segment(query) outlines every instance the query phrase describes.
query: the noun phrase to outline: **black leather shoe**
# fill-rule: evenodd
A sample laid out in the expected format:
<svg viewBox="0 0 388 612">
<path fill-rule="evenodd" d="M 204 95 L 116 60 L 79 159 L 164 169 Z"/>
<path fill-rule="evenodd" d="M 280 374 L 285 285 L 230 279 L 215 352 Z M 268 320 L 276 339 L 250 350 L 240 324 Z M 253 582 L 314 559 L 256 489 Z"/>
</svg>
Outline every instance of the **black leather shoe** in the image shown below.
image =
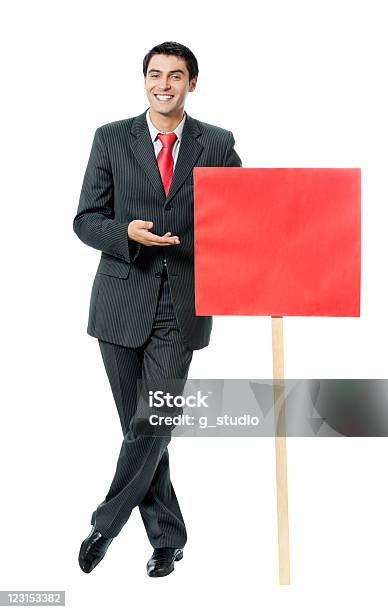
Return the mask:
<svg viewBox="0 0 388 612">
<path fill-rule="evenodd" d="M 174 569 L 174 561 L 180 561 L 183 557 L 183 549 L 180 548 L 164 547 L 154 549 L 154 552 L 147 564 L 147 572 L 149 577 L 161 577 L 170 574 Z"/>
<path fill-rule="evenodd" d="M 78 558 L 81 569 L 86 573 L 90 573 L 102 559 L 113 539 L 114 538 L 107 538 L 97 531 L 94 524 L 93 527 L 87 538 L 82 542 Z"/>
</svg>

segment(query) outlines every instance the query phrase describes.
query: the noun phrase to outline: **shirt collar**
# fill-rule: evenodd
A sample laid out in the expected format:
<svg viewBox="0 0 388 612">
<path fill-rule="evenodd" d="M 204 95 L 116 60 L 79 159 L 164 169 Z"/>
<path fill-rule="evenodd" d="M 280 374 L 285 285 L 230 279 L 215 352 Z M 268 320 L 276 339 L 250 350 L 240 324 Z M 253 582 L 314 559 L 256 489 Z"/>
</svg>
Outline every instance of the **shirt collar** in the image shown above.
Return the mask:
<svg viewBox="0 0 388 612">
<path fill-rule="evenodd" d="M 150 118 L 150 109 L 148 109 L 146 115 L 147 122 L 151 137 L 152 141 L 156 141 L 155 140 L 157 136 L 160 132 L 153 124 Z M 173 131 L 176 135 L 179 142 L 181 140 L 182 134 L 183 129 L 186 118 L 186 114 L 184 111 L 184 115 L 181 121 L 178 125 Z"/>
</svg>

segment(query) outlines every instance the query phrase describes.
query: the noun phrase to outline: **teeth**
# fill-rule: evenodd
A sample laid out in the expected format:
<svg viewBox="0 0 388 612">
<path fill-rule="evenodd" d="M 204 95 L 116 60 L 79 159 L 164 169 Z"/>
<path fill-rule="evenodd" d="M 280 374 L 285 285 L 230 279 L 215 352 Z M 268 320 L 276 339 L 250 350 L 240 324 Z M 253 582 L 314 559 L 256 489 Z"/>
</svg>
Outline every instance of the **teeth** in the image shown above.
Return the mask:
<svg viewBox="0 0 388 612">
<path fill-rule="evenodd" d="M 168 95 L 157 95 L 159 94 L 156 95 L 157 99 L 164 100 L 168 100 L 172 98 L 172 96 Z"/>
</svg>

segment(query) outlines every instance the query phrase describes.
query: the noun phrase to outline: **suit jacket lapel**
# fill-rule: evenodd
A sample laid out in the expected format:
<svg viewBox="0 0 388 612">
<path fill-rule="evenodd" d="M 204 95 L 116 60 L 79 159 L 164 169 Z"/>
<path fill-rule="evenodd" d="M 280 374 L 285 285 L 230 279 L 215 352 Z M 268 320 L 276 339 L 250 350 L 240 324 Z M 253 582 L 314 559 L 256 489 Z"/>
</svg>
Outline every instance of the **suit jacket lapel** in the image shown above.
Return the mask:
<svg viewBox="0 0 388 612">
<path fill-rule="evenodd" d="M 166 199 L 166 203 L 172 199 L 183 183 L 191 171 L 203 148 L 203 146 L 196 139 L 202 133 L 197 122 L 187 114 L 183 129 L 182 134 L 177 161 L 176 162 L 172 180 L 168 194 Z"/>
<path fill-rule="evenodd" d="M 161 200 L 165 200 L 165 193 L 155 155 L 154 148 L 151 138 L 146 119 L 146 111 L 135 118 L 132 125 L 132 133 L 137 137 L 130 144 L 135 155 L 141 166 L 157 193 Z"/>
<path fill-rule="evenodd" d="M 132 125 L 132 133 L 136 138 L 131 140 L 130 145 L 143 170 L 152 184 L 161 200 L 166 203 L 174 196 L 191 171 L 203 148 L 203 147 L 196 139 L 201 133 L 200 129 L 197 122 L 187 114 L 182 133 L 182 137 L 177 160 L 174 171 L 173 177 L 167 198 L 166 197 L 155 155 L 154 149 L 147 123 L 146 111 L 135 118 Z"/>
</svg>

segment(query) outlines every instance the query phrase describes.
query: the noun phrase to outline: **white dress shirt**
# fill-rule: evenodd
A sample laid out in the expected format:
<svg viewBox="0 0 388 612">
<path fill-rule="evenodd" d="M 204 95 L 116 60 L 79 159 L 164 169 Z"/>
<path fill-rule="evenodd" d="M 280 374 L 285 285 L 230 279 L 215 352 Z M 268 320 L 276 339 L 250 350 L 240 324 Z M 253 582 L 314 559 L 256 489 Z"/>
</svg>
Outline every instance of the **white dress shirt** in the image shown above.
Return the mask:
<svg viewBox="0 0 388 612">
<path fill-rule="evenodd" d="M 162 147 L 162 142 L 156 137 L 160 133 L 173 133 L 171 132 L 162 132 L 155 127 L 152 122 L 150 116 L 150 109 L 147 110 L 146 116 L 147 122 L 154 148 L 156 159 Z M 178 136 L 174 143 L 172 148 L 173 164 L 174 162 L 173 169 L 175 169 L 176 161 L 178 156 L 180 144 L 184 123 L 186 119 L 186 112 L 181 121 L 178 125 L 173 132 Z"/>
</svg>

